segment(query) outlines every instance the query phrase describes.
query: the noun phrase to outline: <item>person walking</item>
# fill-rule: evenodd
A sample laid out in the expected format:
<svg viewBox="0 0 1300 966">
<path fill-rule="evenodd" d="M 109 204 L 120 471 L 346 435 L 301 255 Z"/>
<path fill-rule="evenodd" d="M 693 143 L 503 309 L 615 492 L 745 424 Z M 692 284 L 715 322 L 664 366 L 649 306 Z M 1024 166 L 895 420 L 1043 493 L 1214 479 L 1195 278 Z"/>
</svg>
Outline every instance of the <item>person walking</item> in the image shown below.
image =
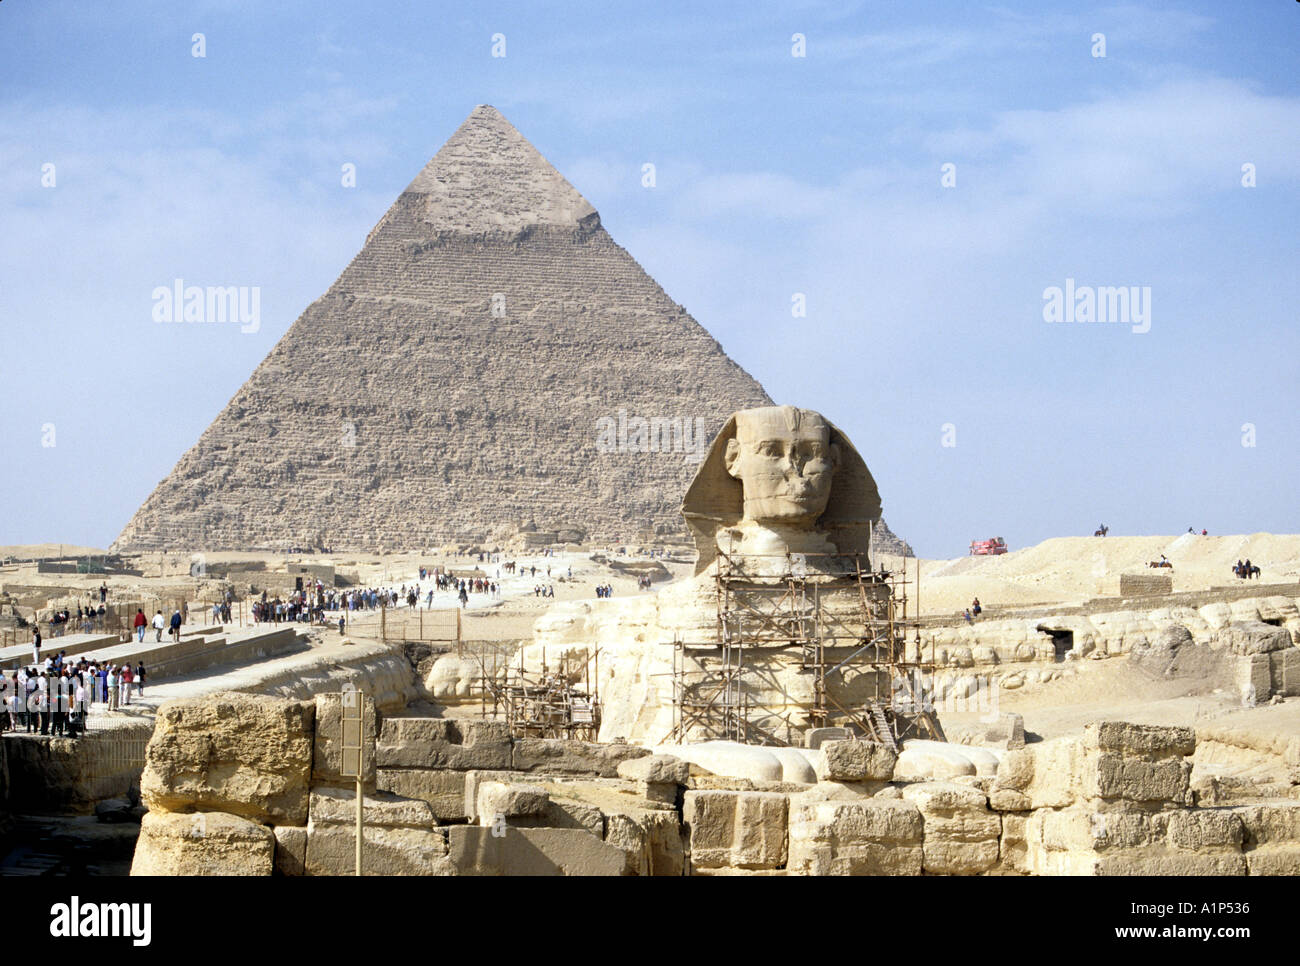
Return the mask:
<svg viewBox="0 0 1300 966">
<path fill-rule="evenodd" d="M 166 621 L 163 617 L 161 610 L 158 610 L 152 622 L 152 625 L 156 633 L 155 642 L 161 642 L 161 638 L 163 630 L 166 625 Z"/>
<path fill-rule="evenodd" d="M 129 706 L 134 674 L 132 667 L 127 663 L 121 668 L 121 682 L 122 702 L 124 706 Z"/>
<path fill-rule="evenodd" d="M 33 637 L 33 666 L 39 666 L 41 660 L 40 655 L 41 642 L 42 640 L 38 622 L 34 622 Z"/>
<path fill-rule="evenodd" d="M 138 608 L 134 620 L 133 625 L 137 635 L 137 642 L 143 642 L 145 630 L 149 623 L 147 618 L 143 613 L 142 609 Z"/>
<path fill-rule="evenodd" d="M 106 681 L 108 694 L 108 710 L 111 712 L 118 709 L 119 691 L 119 678 L 116 669 L 109 667 Z"/>
<path fill-rule="evenodd" d="M 47 737 L 50 733 L 50 703 L 51 681 L 48 675 L 42 671 L 37 683 L 37 698 L 40 734 Z"/>
<path fill-rule="evenodd" d="M 143 697 L 146 672 L 145 667 L 141 660 L 137 665 L 135 673 L 135 678 L 137 689 L 137 694 Z"/>
<path fill-rule="evenodd" d="M 180 628 L 183 620 L 181 612 L 178 608 L 174 612 L 170 620 L 170 632 L 173 641 L 179 641 Z"/>
</svg>

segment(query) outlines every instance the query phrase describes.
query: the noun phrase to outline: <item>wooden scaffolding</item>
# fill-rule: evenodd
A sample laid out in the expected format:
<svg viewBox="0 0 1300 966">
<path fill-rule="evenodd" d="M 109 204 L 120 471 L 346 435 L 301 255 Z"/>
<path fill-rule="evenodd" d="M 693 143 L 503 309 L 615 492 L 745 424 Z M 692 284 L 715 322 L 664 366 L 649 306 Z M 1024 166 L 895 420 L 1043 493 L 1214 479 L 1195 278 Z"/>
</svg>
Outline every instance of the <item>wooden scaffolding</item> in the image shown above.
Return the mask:
<svg viewBox="0 0 1300 966">
<path fill-rule="evenodd" d="M 735 557 L 723 551 L 717 563 L 717 639 L 708 642 L 673 641 L 673 726 L 665 742 L 701 737 L 765 744 L 789 744 L 792 737 L 755 726 L 755 712 L 761 711 L 746 684 L 756 649 L 766 653 L 798 650 L 798 667 L 812 675 L 812 702 L 805 712 L 809 727 L 841 726 L 852 734 L 897 747 L 898 741 L 916 737 L 943 738 L 932 707 L 933 652 L 926 661 L 915 616 L 909 617 L 909 585 L 906 561 L 900 571 L 871 570 L 866 555 L 784 554 L 762 560 L 757 573 L 744 570 L 743 562 L 756 563 L 756 556 Z M 835 698 L 829 685 L 847 673 L 870 673 L 871 693 L 864 701 L 847 704 Z M 839 607 L 823 607 L 823 597 L 838 595 Z M 914 582 L 919 595 L 919 561 Z M 855 606 L 844 607 L 846 596 Z"/>
</svg>

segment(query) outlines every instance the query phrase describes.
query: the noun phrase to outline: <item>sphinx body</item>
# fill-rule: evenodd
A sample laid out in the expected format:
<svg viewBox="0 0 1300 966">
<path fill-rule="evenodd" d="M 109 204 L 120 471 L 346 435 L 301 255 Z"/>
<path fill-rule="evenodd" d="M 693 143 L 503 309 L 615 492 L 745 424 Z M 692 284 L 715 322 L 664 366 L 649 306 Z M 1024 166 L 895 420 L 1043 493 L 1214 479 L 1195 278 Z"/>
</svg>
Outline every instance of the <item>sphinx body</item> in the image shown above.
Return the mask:
<svg viewBox="0 0 1300 966">
<path fill-rule="evenodd" d="M 746 740 L 794 743 L 814 721 L 816 677 L 810 659 L 833 665 L 860 648 L 868 631 L 864 608 L 880 615 L 888 604 L 888 586 L 872 576 L 868 548 L 870 527 L 881 515 L 877 487 L 860 456 L 841 432 L 816 412 L 782 405 L 734 413 L 714 441 L 683 501 L 683 513 L 694 538 L 698 557 L 694 575 L 652 595 L 568 603 L 555 607 L 535 623 L 533 644 L 524 651 L 528 666 L 580 665 L 599 652 L 597 676 L 603 708 L 600 738 L 656 743 L 720 737 L 710 714 L 675 716 L 674 698 L 705 704 L 716 696 L 715 672 L 723 658 L 723 638 L 745 641 L 744 670 L 737 681 L 751 729 Z M 832 703 L 851 708 L 889 688 L 880 671 L 854 665 L 825 678 L 827 696 Z M 815 637 L 824 643 L 818 659 L 800 642 Z"/>
</svg>

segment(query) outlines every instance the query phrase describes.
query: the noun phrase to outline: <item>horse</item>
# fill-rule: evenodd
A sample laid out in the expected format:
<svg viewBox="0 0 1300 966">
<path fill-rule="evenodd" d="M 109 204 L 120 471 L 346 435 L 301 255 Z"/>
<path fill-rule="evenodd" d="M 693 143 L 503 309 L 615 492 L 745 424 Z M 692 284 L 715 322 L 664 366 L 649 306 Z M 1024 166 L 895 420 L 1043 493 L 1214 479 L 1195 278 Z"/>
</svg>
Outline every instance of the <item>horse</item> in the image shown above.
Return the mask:
<svg viewBox="0 0 1300 966">
<path fill-rule="evenodd" d="M 1108 526 L 1103 526 L 1094 531 L 1094 537 L 1105 537 L 1108 532 Z"/>
</svg>

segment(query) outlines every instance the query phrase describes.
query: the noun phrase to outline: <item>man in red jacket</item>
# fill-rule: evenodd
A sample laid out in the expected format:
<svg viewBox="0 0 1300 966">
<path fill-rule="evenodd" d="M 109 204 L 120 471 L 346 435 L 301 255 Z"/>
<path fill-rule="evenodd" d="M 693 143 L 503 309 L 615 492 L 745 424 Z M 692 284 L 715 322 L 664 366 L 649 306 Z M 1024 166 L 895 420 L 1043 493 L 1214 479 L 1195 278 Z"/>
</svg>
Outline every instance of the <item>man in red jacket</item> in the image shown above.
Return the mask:
<svg viewBox="0 0 1300 966">
<path fill-rule="evenodd" d="M 142 642 L 145 631 L 148 621 L 142 610 L 138 608 L 137 613 L 135 616 L 133 625 L 137 634 L 137 641 Z"/>
</svg>

